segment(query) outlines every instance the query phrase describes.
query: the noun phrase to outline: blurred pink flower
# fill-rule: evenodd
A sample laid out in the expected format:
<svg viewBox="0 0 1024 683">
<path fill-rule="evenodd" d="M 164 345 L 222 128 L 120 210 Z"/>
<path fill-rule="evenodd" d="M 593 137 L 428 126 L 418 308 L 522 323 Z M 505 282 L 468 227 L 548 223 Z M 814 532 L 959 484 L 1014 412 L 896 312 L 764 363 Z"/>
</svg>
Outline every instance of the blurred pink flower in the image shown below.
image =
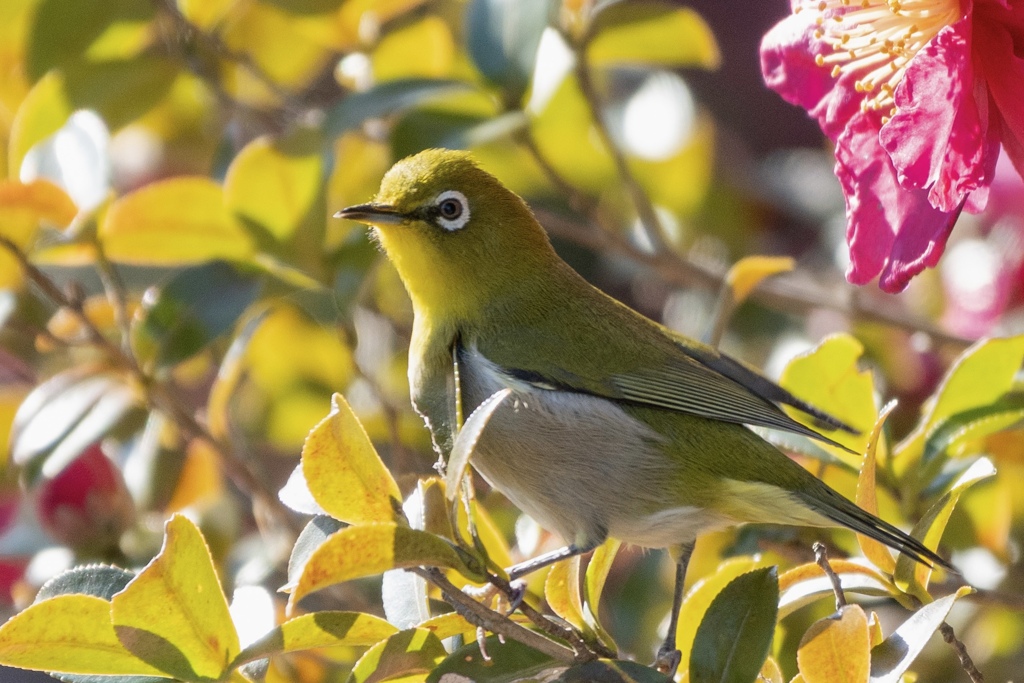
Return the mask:
<svg viewBox="0 0 1024 683">
<path fill-rule="evenodd" d="M 935 264 L 962 209 L 977 213 L 985 207 L 1001 145 L 1020 175 L 1024 168 L 1024 0 L 791 0 L 793 14 L 775 26 L 762 40 L 761 59 L 765 82 L 785 99 L 806 109 L 836 146 L 836 171 L 846 198 L 851 264 L 846 276 L 852 283 L 863 284 L 880 274 L 881 289 L 900 292 L 917 273 Z"/>
</svg>

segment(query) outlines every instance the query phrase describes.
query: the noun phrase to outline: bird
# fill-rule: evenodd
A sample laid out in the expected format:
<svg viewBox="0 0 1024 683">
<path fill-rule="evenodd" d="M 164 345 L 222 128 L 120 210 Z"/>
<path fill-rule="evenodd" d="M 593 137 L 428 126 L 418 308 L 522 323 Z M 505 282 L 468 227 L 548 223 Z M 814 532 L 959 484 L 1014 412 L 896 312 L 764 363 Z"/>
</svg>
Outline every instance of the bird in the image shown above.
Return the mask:
<svg viewBox="0 0 1024 683">
<path fill-rule="evenodd" d="M 928 565 L 952 566 L 922 543 L 846 499 L 749 428 L 756 425 L 838 444 L 780 409 L 782 404 L 803 412 L 815 426 L 856 431 L 806 403 L 744 363 L 647 318 L 594 287 L 562 260 L 525 201 L 480 167 L 469 152 L 432 148 L 398 161 L 384 176 L 374 201 L 341 209 L 335 216 L 367 224 L 407 290 L 414 312 L 408 371 L 413 405 L 428 427 L 436 450 L 447 458 L 458 434 L 458 421 L 499 392 L 509 393 L 489 418 L 474 447 L 470 463 L 487 482 L 545 528 L 560 535 L 566 546 L 510 568 L 512 580 L 565 558 L 591 551 L 610 537 L 642 547 L 667 549 L 677 564 L 671 624 L 654 662 L 660 670 L 674 672 L 679 663 L 675 632 L 689 557 L 699 534 L 747 523 L 850 528 Z"/>
</svg>

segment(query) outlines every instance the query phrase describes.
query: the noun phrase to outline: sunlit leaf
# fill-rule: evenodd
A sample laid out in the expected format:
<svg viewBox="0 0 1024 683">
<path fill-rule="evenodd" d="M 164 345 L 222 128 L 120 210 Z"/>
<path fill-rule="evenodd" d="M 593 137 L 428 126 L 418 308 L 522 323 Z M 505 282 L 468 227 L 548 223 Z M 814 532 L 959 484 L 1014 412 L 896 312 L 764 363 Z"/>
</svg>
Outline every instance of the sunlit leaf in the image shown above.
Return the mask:
<svg viewBox="0 0 1024 683">
<path fill-rule="evenodd" d="M 415 674 L 425 674 L 433 669 L 447 654 L 440 641 L 432 632 L 421 629 L 410 629 L 396 634 L 370 648 L 356 663 L 348 680 L 352 683 L 366 683 L 396 678 L 402 675 Z"/>
<path fill-rule="evenodd" d="M 69 224 L 77 212 L 76 206 L 62 189 L 45 180 L 37 180 L 27 184 L 10 181 L 0 181 L 0 236 L 8 240 L 20 249 L 25 250 L 30 246 L 39 227 L 43 222 L 62 228 Z M 22 280 L 21 267 L 13 256 L 4 248 L 0 248 L 0 288 L 15 288 Z"/>
<path fill-rule="evenodd" d="M 784 572 L 780 578 L 780 589 L 779 612 L 780 618 L 787 616 L 797 609 L 820 599 L 834 596 L 834 591 L 830 580 L 816 563 L 808 563 Z M 856 593 L 864 595 L 889 597 L 895 599 L 909 608 L 913 604 L 892 582 L 875 568 L 843 559 L 830 559 L 829 563 L 839 578 L 844 593 Z"/>
<path fill-rule="evenodd" d="M 382 604 L 387 621 L 401 629 L 411 628 L 428 619 L 431 613 L 427 585 L 423 578 L 401 569 L 393 569 L 383 573 L 381 589 Z M 443 530 L 441 535 L 447 538 L 453 537 L 447 511 L 446 499 L 439 479 L 432 478 L 428 480 L 419 479 L 416 488 L 402 505 L 402 510 L 411 528 L 436 533 L 438 510 L 431 510 L 428 518 L 427 506 L 434 507 L 440 504 L 440 524 Z"/>
<path fill-rule="evenodd" d="M 777 662 L 773 657 L 769 656 L 765 661 L 759 674 L 758 683 L 785 683 L 782 672 Z"/>
<path fill-rule="evenodd" d="M 669 67 L 700 67 L 712 69 L 719 66 L 721 58 L 713 33 L 702 17 L 693 9 L 658 0 L 644 0 L 640 2 L 610 2 L 597 16 L 591 29 L 593 36 L 588 46 L 587 58 L 594 65 L 613 65 L 628 64 L 657 65 Z"/>
<path fill-rule="evenodd" d="M 337 519 L 352 524 L 389 521 L 401 519 L 397 511 L 402 496 L 393 478 L 381 460 L 365 431 L 346 400 L 341 394 L 334 394 L 330 414 L 311 430 L 302 449 L 302 468 L 311 493 L 322 508 Z"/>
<path fill-rule="evenodd" d="M 377 44 L 372 54 L 372 64 L 375 81 L 383 82 L 405 78 L 441 78 L 451 75 L 456 55 L 456 48 L 451 31 L 447 23 L 437 16 L 427 15 L 421 19 L 389 33 Z"/>
<path fill-rule="evenodd" d="M 994 404 L 1011 389 L 1016 374 L 1024 361 L 1024 335 L 1015 337 L 988 339 L 978 342 L 964 352 L 951 367 L 933 397 L 926 406 L 917 428 L 895 448 L 894 459 L 900 470 L 909 469 L 922 457 L 927 439 L 943 421 L 956 415 Z"/>
<path fill-rule="evenodd" d="M 939 500 L 934 503 L 915 525 L 910 535 L 919 540 L 928 548 L 935 549 L 941 540 L 950 516 L 961 495 L 974 484 L 995 475 L 996 471 L 992 463 L 986 458 L 981 458 L 970 467 Z M 897 586 L 926 600 L 927 596 L 926 590 L 932 572 L 931 568 L 914 560 L 906 554 L 899 554 L 893 576 Z"/>
<path fill-rule="evenodd" d="M 233 666 L 268 656 L 316 648 L 343 646 L 370 646 L 397 633 L 398 629 L 379 617 L 359 612 L 320 611 L 287 620 L 258 641 L 245 648 L 233 662 Z"/>
<path fill-rule="evenodd" d="M 927 464 L 935 462 L 940 454 L 956 455 L 958 449 L 965 443 L 985 437 L 1024 422 L 1024 395 L 1017 393 L 1009 393 L 991 404 L 957 413 L 945 419 L 932 430 L 925 440 L 922 461 Z M 941 461 L 931 466 L 937 467 Z"/>
<path fill-rule="evenodd" d="M 204 31 L 208 31 L 212 29 L 224 18 L 235 3 L 235 0 L 176 0 L 176 5 L 182 14 L 191 24 Z"/>
<path fill-rule="evenodd" d="M 765 564 L 763 561 L 749 557 L 738 557 L 725 560 L 712 572 L 695 583 L 685 596 L 677 623 L 677 647 L 681 653 L 681 661 L 684 667 L 689 662 L 697 630 L 713 600 L 733 579 Z"/>
<path fill-rule="evenodd" d="M 293 605 L 307 595 L 328 586 L 357 578 L 379 574 L 390 569 L 420 566 L 428 566 L 454 568 L 465 574 L 480 574 L 467 568 L 465 558 L 457 552 L 450 543 L 432 534 L 391 523 L 376 523 L 344 528 L 332 535 L 315 550 L 303 566 L 300 577 L 293 588 L 289 603 Z"/>
<path fill-rule="evenodd" d="M 736 304 L 743 302 L 756 287 L 765 279 L 774 275 L 790 271 L 795 267 L 795 261 L 791 257 L 751 256 L 741 259 L 732 265 L 727 274 L 726 279 L 727 284 L 731 287 L 733 300 Z"/>
<path fill-rule="evenodd" d="M 555 681 L 559 683 L 661 683 L 666 680 L 664 675 L 653 668 L 633 661 L 623 660 L 596 660 L 590 662 L 574 665 L 565 670 Z"/>
<path fill-rule="evenodd" d="M 860 469 L 856 492 L 855 504 L 873 515 L 878 515 L 875 473 L 876 465 L 876 453 L 879 447 L 885 421 L 897 404 L 891 402 L 881 410 L 875 425 L 869 435 L 864 459 Z M 891 553 L 883 544 L 863 534 L 857 534 L 858 542 L 864 555 L 883 571 L 892 575 L 896 565 Z"/>
<path fill-rule="evenodd" d="M 955 593 L 944 597 L 922 607 L 913 614 L 884 641 L 871 650 L 870 683 L 898 683 L 934 633 L 945 619 L 956 600 L 973 592 L 969 587 L 963 587 Z"/>
<path fill-rule="evenodd" d="M 322 164 L 320 153 L 321 144 L 314 132 L 304 129 L 282 141 L 263 136 L 251 142 L 236 155 L 228 171 L 224 184 L 224 191 L 226 204 L 239 218 L 257 227 L 278 241 L 286 241 L 305 231 L 304 237 L 317 245 L 322 239 L 323 211 L 315 211 L 321 186 Z M 319 231 L 313 230 L 311 223 L 321 222 Z M 299 231 L 304 223 L 310 224 L 310 229 Z"/>
<path fill-rule="evenodd" d="M 583 590 L 584 620 L 598 635 L 600 639 L 608 645 L 613 647 L 614 641 L 601 625 L 599 617 L 599 610 L 601 598 L 605 584 L 615 558 L 621 545 L 621 541 L 610 538 L 595 550 L 587 567 L 584 579 Z"/>
<path fill-rule="evenodd" d="M 558 664 L 552 658 L 513 639 L 502 640 L 492 635 L 485 639 L 485 648 L 488 659 L 485 659 L 478 643 L 474 642 L 455 651 L 438 664 L 426 679 L 427 683 L 443 683 L 447 681 L 481 681 L 485 680 L 491 683 L 510 683 L 524 679 L 529 680 L 537 674 Z"/>
<path fill-rule="evenodd" d="M 94 595 L 70 594 L 61 595 L 36 603 L 12 618 L 0 627 L 0 663 L 20 668 L 46 671 L 85 674 L 134 674 L 164 676 L 164 672 L 137 658 L 120 643 L 111 622 L 111 603 Z"/>
<path fill-rule="evenodd" d="M 165 511 L 173 513 L 214 500 L 224 492 L 224 476 L 218 453 L 206 442 L 199 440 L 192 440 L 188 445 L 177 482 L 172 491 L 171 496 L 164 506 Z"/>
<path fill-rule="evenodd" d="M 260 279 L 250 274 L 241 272 L 228 263 L 217 261 L 187 268 L 177 273 L 153 295 L 147 294 L 132 324 L 131 337 L 133 350 L 145 366 L 164 368 L 175 365 L 199 352 L 221 335 L 235 326 L 242 314 L 258 295 L 262 284 Z"/>
<path fill-rule="evenodd" d="M 418 624 L 418 628 L 431 631 L 441 640 L 462 634 L 472 634 L 476 632 L 477 627 L 468 621 L 461 615 L 455 612 L 449 612 L 428 619 Z"/>
<path fill-rule="evenodd" d="M 839 334 L 827 338 L 813 350 L 794 359 L 782 373 L 780 384 L 800 398 L 858 430 L 861 434 L 853 435 L 836 430 L 822 430 L 831 438 L 850 448 L 856 453 L 864 453 L 869 433 L 875 423 L 877 414 L 872 377 L 869 372 L 858 369 L 858 362 L 863 352 L 863 345 L 851 335 Z M 859 457 L 827 446 L 823 447 L 858 469 L 861 463 Z"/>
<path fill-rule="evenodd" d="M 582 602 L 580 594 L 580 559 L 578 555 L 571 558 L 558 562 L 552 566 L 545 579 L 544 594 L 545 599 L 552 611 L 560 617 L 577 628 L 583 628 L 584 622 Z"/>
<path fill-rule="evenodd" d="M 689 680 L 693 683 L 748 683 L 756 677 L 766 657 L 774 634 L 778 609 L 779 586 L 776 567 L 765 567 L 737 576 L 714 598 L 703 617 L 695 637 L 689 660 Z"/>
<path fill-rule="evenodd" d="M 219 259 L 246 260 L 254 254 L 253 241 L 226 209 L 221 187 L 211 180 L 203 177 L 180 177 L 153 183 L 120 198 L 111 205 L 100 226 L 99 233 L 110 259 L 129 263 L 153 265 L 179 265 Z"/>
<path fill-rule="evenodd" d="M 119 640 L 136 656 L 172 676 L 186 680 L 194 680 L 199 677 L 219 679 L 240 650 L 238 637 L 206 543 L 196 525 L 184 516 L 176 515 L 166 523 L 164 544 L 159 554 L 119 593 L 113 597 L 111 615 Z"/>
<path fill-rule="evenodd" d="M 473 451 L 492 415 L 511 394 L 511 390 L 506 388 L 490 396 L 478 406 L 467 419 L 456 437 L 447 465 L 446 478 L 447 497 L 453 501 L 459 494 L 461 480 L 470 463 Z"/>
<path fill-rule="evenodd" d="M 870 665 L 870 638 L 867 617 L 859 605 L 847 605 L 839 613 L 818 621 L 811 625 L 801 639 L 797 656 L 798 665 L 806 683 L 867 683 Z"/>
<path fill-rule="evenodd" d="M 509 101 L 518 102 L 526 90 L 533 72 L 542 33 L 550 21 L 555 5 L 549 0 L 472 0 L 467 8 L 466 27 L 469 54 L 482 74 L 505 90 Z"/>
<path fill-rule="evenodd" d="M 342 523 L 324 513 L 313 518 L 303 529 L 293 546 L 288 565 L 288 584 L 293 585 L 297 583 L 305 564 L 315 551 L 334 533 L 346 526 Z"/>
</svg>

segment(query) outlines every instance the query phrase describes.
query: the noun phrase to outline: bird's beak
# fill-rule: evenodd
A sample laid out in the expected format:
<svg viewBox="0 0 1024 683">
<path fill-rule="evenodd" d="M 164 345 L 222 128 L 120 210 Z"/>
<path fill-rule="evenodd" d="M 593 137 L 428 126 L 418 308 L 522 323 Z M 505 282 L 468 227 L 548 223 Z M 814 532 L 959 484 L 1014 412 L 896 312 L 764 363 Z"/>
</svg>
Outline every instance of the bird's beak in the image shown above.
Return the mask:
<svg viewBox="0 0 1024 683">
<path fill-rule="evenodd" d="M 348 219 L 372 225 L 385 224 L 400 224 L 406 221 L 407 217 L 392 206 L 381 204 L 370 203 L 347 207 L 337 212 L 333 217 Z"/>
</svg>

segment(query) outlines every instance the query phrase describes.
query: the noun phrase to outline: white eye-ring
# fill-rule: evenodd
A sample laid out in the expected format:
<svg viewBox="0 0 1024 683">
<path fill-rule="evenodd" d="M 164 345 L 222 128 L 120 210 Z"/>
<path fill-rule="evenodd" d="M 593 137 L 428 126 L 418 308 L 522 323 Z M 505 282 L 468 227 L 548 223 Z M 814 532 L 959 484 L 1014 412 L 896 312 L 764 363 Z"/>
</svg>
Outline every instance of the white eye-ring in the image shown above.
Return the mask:
<svg viewBox="0 0 1024 683">
<path fill-rule="evenodd" d="M 438 195 L 434 203 L 437 209 L 437 221 L 447 231 L 455 231 L 464 227 L 470 219 L 470 211 L 467 198 L 460 191 L 450 190 Z"/>
</svg>

